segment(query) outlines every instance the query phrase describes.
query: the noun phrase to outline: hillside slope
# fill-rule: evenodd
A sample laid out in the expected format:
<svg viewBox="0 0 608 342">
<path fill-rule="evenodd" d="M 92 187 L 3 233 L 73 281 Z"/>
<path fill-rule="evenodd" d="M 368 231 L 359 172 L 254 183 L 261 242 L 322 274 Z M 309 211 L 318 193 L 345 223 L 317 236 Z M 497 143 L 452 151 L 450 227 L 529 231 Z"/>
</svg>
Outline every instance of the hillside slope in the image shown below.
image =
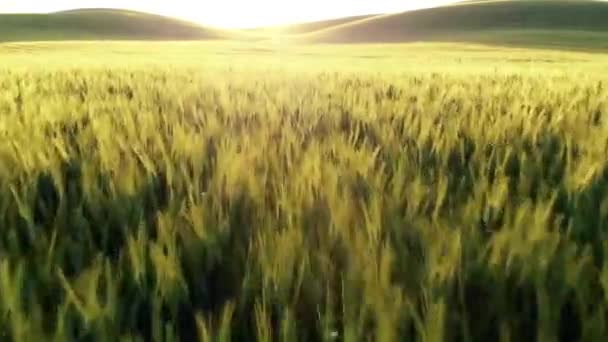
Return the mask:
<svg viewBox="0 0 608 342">
<path fill-rule="evenodd" d="M 101 9 L 92 9 L 90 10 L 78 10 L 46 14 L 0 14 L 0 41 L 30 41 L 63 40 L 126 40 L 134 39 L 151 40 L 213 39 L 222 37 L 226 34 L 219 30 L 199 26 L 195 24 L 163 16 L 130 11 Z"/>
<path fill-rule="evenodd" d="M 280 25 L 256 28 L 247 30 L 247 31 L 252 32 L 264 33 L 265 32 L 278 32 L 282 34 L 304 34 L 326 29 L 347 24 L 352 24 L 362 20 L 373 18 L 378 15 L 363 15 L 359 16 L 355 16 L 324 20 L 306 22 L 302 22 L 286 25 Z"/>
<path fill-rule="evenodd" d="M 518 43 L 545 43 L 549 45 L 557 43 L 588 45 L 599 44 L 608 44 L 606 39 L 608 32 L 608 2 L 593 1 L 537 0 L 513 0 L 511 1 L 471 1 L 448 6 L 420 10 L 391 15 L 380 16 L 342 25 L 338 25 L 303 36 L 309 41 L 320 42 L 342 42 L 346 43 L 369 42 L 398 42 L 428 40 L 464 41 Z"/>
</svg>

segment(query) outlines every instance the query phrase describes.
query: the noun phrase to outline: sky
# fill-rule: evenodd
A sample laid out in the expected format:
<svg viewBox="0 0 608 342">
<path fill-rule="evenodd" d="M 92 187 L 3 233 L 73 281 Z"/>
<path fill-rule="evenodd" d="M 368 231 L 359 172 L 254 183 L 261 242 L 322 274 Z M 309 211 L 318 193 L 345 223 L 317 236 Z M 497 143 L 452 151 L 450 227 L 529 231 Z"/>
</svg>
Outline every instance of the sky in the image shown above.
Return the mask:
<svg viewBox="0 0 608 342">
<path fill-rule="evenodd" d="M 135 10 L 172 16 L 212 26 L 228 28 L 244 28 L 328 19 L 355 15 L 399 12 L 418 8 L 429 7 L 454 2 L 453 0 L 296 0 L 163 0 L 43 0 L 0 0 L 0 13 L 42 13 L 81 8 L 119 8 Z"/>
</svg>

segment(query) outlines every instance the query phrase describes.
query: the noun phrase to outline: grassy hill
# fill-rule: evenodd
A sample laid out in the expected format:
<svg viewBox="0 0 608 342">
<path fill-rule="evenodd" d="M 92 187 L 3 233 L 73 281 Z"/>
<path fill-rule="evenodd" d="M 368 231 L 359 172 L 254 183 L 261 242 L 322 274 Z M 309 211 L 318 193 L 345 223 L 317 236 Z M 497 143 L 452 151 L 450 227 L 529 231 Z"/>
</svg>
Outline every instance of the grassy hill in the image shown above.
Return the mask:
<svg viewBox="0 0 608 342">
<path fill-rule="evenodd" d="M 279 32 L 283 34 L 301 34 L 314 32 L 342 25 L 355 23 L 359 21 L 369 19 L 378 15 L 362 15 L 360 16 L 355 16 L 325 20 L 298 23 L 286 25 L 281 25 L 257 28 L 251 29 L 246 31 L 253 32 L 263 33 L 268 32 Z"/>
<path fill-rule="evenodd" d="M 142 40 L 203 39 L 223 38 L 227 34 L 219 30 L 202 27 L 195 24 L 163 16 L 123 10 L 99 9 L 91 9 L 89 10 L 78 10 L 48 14 L 0 14 L 0 41 L 37 41 L 60 40 L 123 40 L 138 39 Z"/>
<path fill-rule="evenodd" d="M 0 42 L 15 41 L 92 40 L 194 40 L 235 38 L 252 41 L 261 40 L 279 34 L 302 42 L 325 43 L 378 43 L 424 41 L 455 42 L 465 42 L 512 46 L 528 46 L 557 48 L 608 49 L 608 2 L 585 0 L 574 1 L 560 0 L 490 0 L 486 1 L 465 1 L 453 5 L 388 15 L 371 15 L 239 31 L 230 31 L 203 27 L 196 24 L 162 16 L 124 10 L 96 9 L 78 10 L 47 14 L 0 14 Z"/>
<path fill-rule="evenodd" d="M 561 45 L 587 47 L 608 46 L 608 2 L 592 1 L 536 0 L 513 1 L 470 1 L 442 7 L 413 11 L 392 15 L 378 16 L 334 26 L 303 35 L 307 41 L 340 43 L 377 42 L 397 42 L 431 40 L 448 41 L 467 41 L 484 43 Z"/>
</svg>

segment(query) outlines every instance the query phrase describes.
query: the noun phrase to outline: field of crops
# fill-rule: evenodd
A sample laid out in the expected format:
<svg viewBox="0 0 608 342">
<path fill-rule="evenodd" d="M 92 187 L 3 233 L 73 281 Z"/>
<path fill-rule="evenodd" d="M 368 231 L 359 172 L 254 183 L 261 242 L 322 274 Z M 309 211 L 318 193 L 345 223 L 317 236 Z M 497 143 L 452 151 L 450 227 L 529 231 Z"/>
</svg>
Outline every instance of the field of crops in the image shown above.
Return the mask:
<svg viewBox="0 0 608 342">
<path fill-rule="evenodd" d="M 156 55 L 140 46 L 107 45 L 82 55 L 65 46 L 3 46 L 0 71 L 0 341 L 509 341 L 603 340 L 608 334 L 608 90 L 606 56 L 522 51 L 478 51 L 469 46 L 448 55 L 443 49 L 415 45 L 401 47 L 402 64 L 388 63 L 381 55 L 400 56 L 387 48 L 366 51 L 377 58 L 349 58 L 318 50 L 297 54 L 214 55 L 213 60 L 178 54 L 182 47 L 170 46 L 177 54 Z M 426 59 L 428 68 L 410 62 Z"/>
</svg>

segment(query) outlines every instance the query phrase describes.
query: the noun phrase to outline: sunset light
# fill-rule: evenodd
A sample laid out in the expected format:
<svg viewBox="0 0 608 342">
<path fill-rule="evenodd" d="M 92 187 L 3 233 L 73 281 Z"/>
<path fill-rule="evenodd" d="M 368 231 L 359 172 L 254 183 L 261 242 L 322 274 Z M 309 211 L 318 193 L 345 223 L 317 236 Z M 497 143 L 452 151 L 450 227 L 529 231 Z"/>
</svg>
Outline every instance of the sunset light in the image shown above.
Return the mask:
<svg viewBox="0 0 608 342">
<path fill-rule="evenodd" d="M 608 0 L 0 0 L 0 341 L 328 342 L 391 341 L 608 341 Z"/>
<path fill-rule="evenodd" d="M 301 1 L 265 0 L 252 1 L 248 0 L 225 0 L 212 2 L 187 0 L 163 1 L 154 0 L 110 1 L 88 0 L 61 0 L 45 2 L 29 0 L 0 1 L 0 12 L 42 13 L 81 8 L 120 8 L 154 13 L 177 17 L 196 22 L 201 24 L 225 28 L 245 28 L 293 23 L 327 19 L 348 16 L 397 12 L 419 8 L 436 6 L 452 2 L 448 0 L 379 0 L 375 1 L 361 0 L 334 0 L 330 1 L 320 0 Z"/>
</svg>

